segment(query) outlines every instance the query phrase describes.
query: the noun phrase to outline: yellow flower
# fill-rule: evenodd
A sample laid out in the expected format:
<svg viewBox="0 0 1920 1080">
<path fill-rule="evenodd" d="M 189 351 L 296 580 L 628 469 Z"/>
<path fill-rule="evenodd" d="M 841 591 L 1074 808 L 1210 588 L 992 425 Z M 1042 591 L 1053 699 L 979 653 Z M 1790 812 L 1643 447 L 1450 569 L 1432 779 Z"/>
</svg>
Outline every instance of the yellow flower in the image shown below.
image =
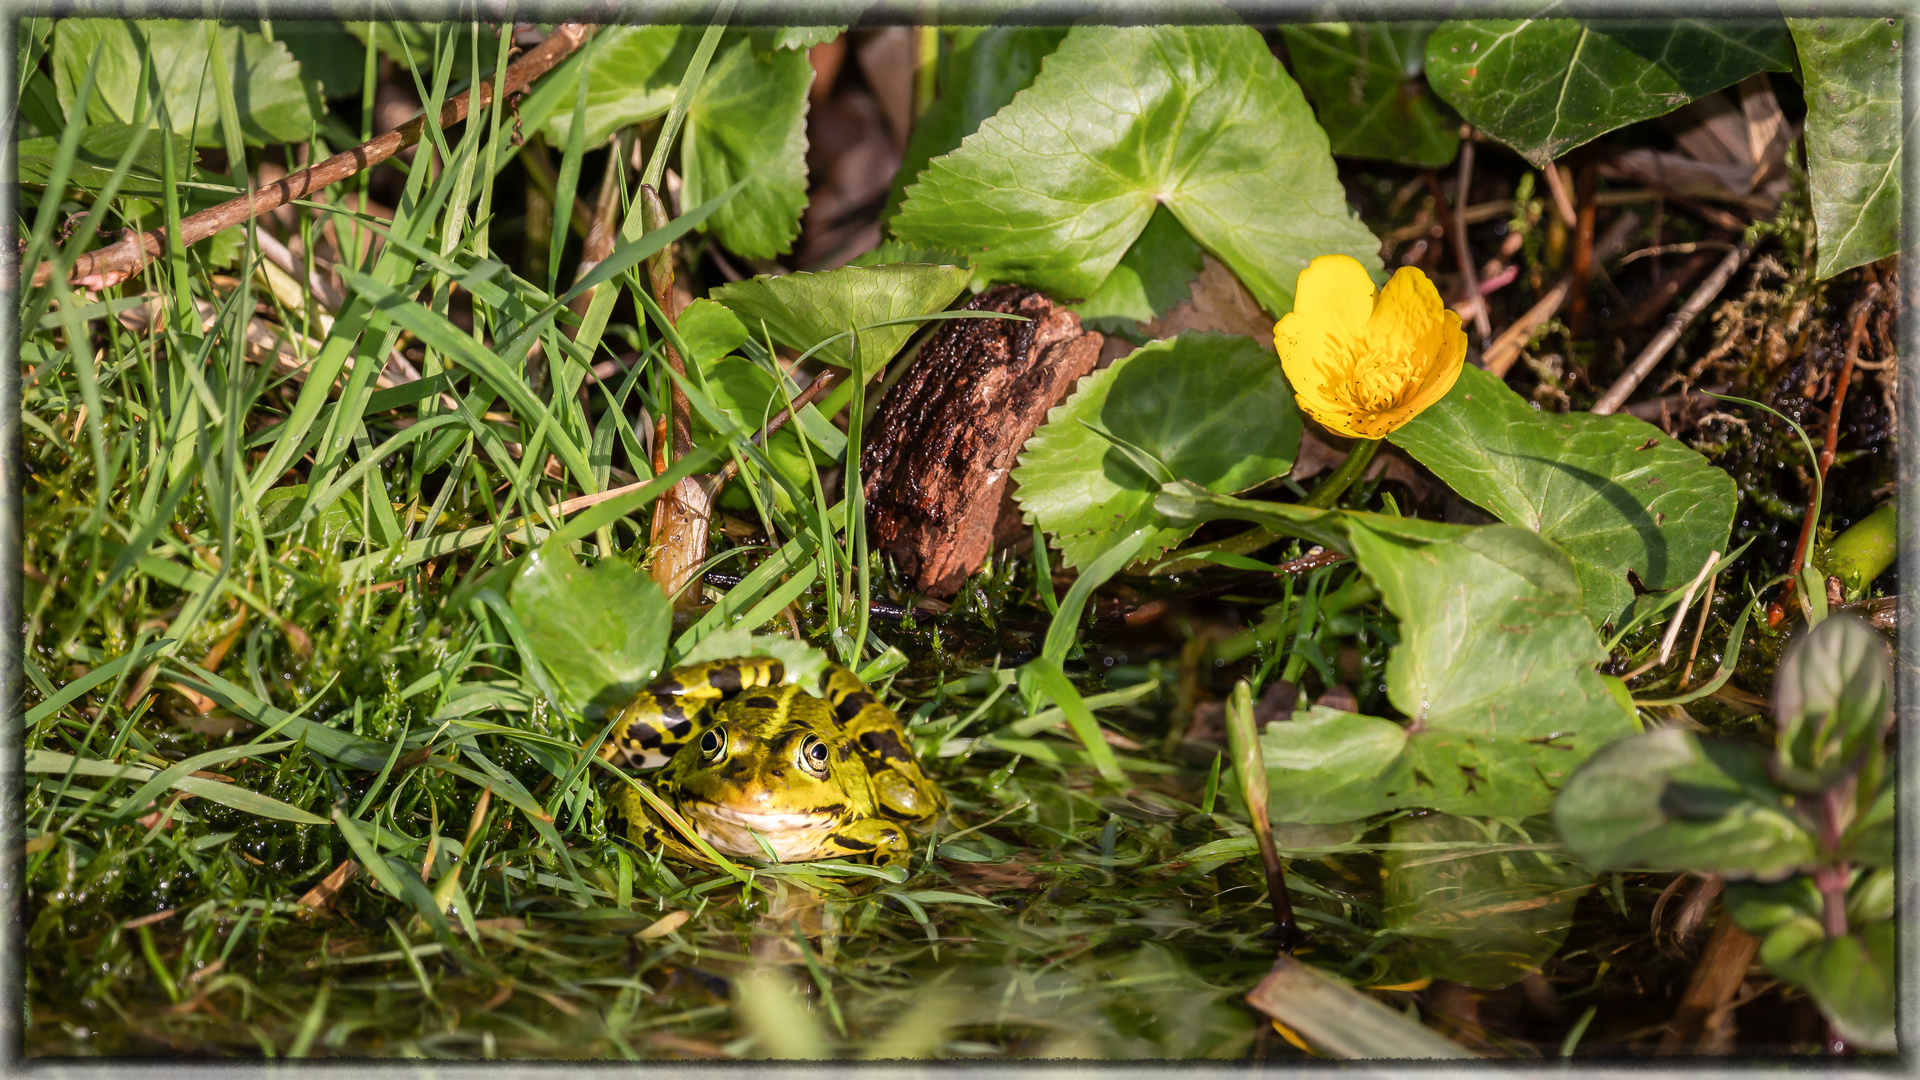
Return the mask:
<svg viewBox="0 0 1920 1080">
<path fill-rule="evenodd" d="M 1275 346 L 1300 408 L 1332 433 L 1352 438 L 1381 439 L 1445 396 L 1457 380 L 1464 361 L 1467 342 L 1458 314 L 1446 308 L 1431 281 L 1418 268 L 1401 267 L 1378 294 L 1361 263 L 1346 255 L 1319 256 L 1298 276 L 1294 308 L 1275 325 Z"/>
</svg>

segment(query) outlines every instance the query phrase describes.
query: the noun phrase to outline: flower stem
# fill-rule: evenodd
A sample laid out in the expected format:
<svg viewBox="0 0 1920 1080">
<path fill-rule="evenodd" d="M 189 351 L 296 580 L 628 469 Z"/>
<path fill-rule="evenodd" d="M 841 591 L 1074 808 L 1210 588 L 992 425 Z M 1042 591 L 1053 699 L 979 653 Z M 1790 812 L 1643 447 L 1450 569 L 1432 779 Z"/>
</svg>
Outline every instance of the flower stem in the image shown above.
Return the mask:
<svg viewBox="0 0 1920 1080">
<path fill-rule="evenodd" d="M 1302 501 L 1301 505 L 1316 508 L 1330 508 L 1352 483 L 1364 474 L 1380 445 L 1381 440 L 1361 439 L 1356 440 L 1345 460 L 1318 486 Z"/>
</svg>

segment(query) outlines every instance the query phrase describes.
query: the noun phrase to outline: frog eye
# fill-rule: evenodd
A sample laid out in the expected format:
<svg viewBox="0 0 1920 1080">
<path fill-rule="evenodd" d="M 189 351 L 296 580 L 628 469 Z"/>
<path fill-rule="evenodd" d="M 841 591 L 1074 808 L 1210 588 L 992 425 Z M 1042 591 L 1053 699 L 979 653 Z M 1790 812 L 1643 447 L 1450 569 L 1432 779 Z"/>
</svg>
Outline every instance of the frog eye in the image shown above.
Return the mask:
<svg viewBox="0 0 1920 1080">
<path fill-rule="evenodd" d="M 709 729 L 702 734 L 699 743 L 699 748 L 703 757 L 709 760 L 719 757 L 725 749 L 727 740 L 724 732 L 719 727 Z"/>
<path fill-rule="evenodd" d="M 818 736 L 809 734 L 802 741 L 799 747 L 796 760 L 800 768 L 812 775 L 824 779 L 828 771 L 829 752 L 825 743 Z"/>
</svg>

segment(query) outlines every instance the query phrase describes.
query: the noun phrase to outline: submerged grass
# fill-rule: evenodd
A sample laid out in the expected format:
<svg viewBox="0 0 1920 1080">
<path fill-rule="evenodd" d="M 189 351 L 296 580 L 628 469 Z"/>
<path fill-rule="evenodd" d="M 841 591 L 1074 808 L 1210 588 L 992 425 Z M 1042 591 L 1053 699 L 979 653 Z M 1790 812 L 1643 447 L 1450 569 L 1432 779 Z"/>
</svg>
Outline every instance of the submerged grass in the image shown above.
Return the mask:
<svg viewBox="0 0 1920 1080">
<path fill-rule="evenodd" d="M 1356 688 L 1360 710 L 1378 709 L 1391 624 L 1353 599 L 1351 566 L 1258 583 L 1196 609 L 1181 641 L 1137 641 L 1097 603 L 1103 644 L 1047 634 L 1056 612 L 1091 600 L 1085 589 L 1058 596 L 1044 550 L 992 562 L 942 621 L 868 620 L 888 576 L 867 545 L 860 503 L 831 500 L 842 455 L 859 453 L 860 391 L 846 450 L 799 443 L 818 468 L 807 490 L 791 484 L 691 381 L 678 384 L 719 435 L 655 478 L 641 433 L 672 387 L 641 263 L 715 204 L 643 237 L 636 225 L 594 273 L 561 291 L 562 233 L 519 275 L 493 250 L 496 180 L 517 156 L 512 121 L 485 109 L 453 132 L 430 127 L 390 222 L 366 213 L 366 178 L 297 204 L 292 234 L 343 253 L 347 298 L 334 310 L 271 263 L 250 228 L 233 273 L 205 249 L 171 250 L 133 282 L 84 296 L 55 280 L 21 299 L 24 547 L 26 1053 L 37 1056 L 149 1054 L 599 1058 L 783 1056 L 1299 1056 L 1240 1000 L 1273 960 L 1265 884 L 1249 829 L 1219 774 L 1220 739 L 1194 712 L 1224 677 Z M 878 674 L 954 808 L 904 881 L 845 865 L 689 867 L 632 850 L 607 832 L 603 776 L 581 749 L 600 727 L 558 709 L 503 595 L 529 545 L 557 541 L 586 557 L 644 560 L 649 503 L 677 477 L 731 459 L 770 542 L 715 550 L 742 579 L 676 631 L 676 655 L 713 633 L 789 626 L 841 660 Z M 1397 817 L 1359 825 L 1281 831 L 1306 960 L 1393 996 L 1420 994 L 1431 967 L 1389 915 L 1382 884 L 1388 860 L 1534 852 L 1527 823 L 1468 840 L 1403 840 Z M 1671 876 L 1626 874 L 1583 894 L 1530 1041 L 1493 1035 L 1471 1018 L 1448 1028 L 1470 1045 L 1519 1054 L 1629 1047 L 1664 1018 L 1688 966 L 1652 952 L 1644 926 Z M 110 227 L 149 228 L 246 185 L 244 150 L 221 177 L 166 147 L 159 202 L 44 194 L 31 212 L 29 264 L 73 213 L 90 211 L 54 257 L 65 260 Z M 508 38 L 450 26 L 415 71 L 430 118 L 448 92 L 453 50 L 504 59 Z M 1029 715 L 1009 668 L 1043 651 L 1061 669 L 1063 710 Z M 48 192 L 60 192 L 82 130 L 63 139 Z M 1620 981 L 1624 949 L 1658 993 Z M 382 388 L 400 354 L 421 377 Z M 565 150 L 558 176 L 581 175 L 579 140 Z M 1448 1002 L 1408 997 L 1399 1004 L 1467 1016 Z M 563 501 L 629 488 L 572 514 Z M 285 358 L 250 343 L 249 332 L 286 342 Z M 774 371 L 771 349 L 748 343 L 748 356 Z M 584 321 L 565 306 L 595 290 Z"/>
</svg>

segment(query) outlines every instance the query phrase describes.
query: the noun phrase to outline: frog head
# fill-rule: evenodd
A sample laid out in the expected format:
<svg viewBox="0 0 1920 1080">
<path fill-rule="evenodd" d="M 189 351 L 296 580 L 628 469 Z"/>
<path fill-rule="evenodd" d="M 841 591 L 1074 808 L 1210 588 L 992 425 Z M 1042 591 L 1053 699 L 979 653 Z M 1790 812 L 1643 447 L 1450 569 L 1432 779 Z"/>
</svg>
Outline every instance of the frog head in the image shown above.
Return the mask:
<svg viewBox="0 0 1920 1080">
<path fill-rule="evenodd" d="M 827 702 L 787 686 L 720 703 L 700 734 L 675 754 L 662 780 L 683 814 L 715 848 L 729 855 L 760 857 L 765 853 L 754 834 L 765 840 L 781 861 L 815 859 L 825 853 L 833 834 L 848 823 L 875 813 L 868 770 Z"/>
</svg>

